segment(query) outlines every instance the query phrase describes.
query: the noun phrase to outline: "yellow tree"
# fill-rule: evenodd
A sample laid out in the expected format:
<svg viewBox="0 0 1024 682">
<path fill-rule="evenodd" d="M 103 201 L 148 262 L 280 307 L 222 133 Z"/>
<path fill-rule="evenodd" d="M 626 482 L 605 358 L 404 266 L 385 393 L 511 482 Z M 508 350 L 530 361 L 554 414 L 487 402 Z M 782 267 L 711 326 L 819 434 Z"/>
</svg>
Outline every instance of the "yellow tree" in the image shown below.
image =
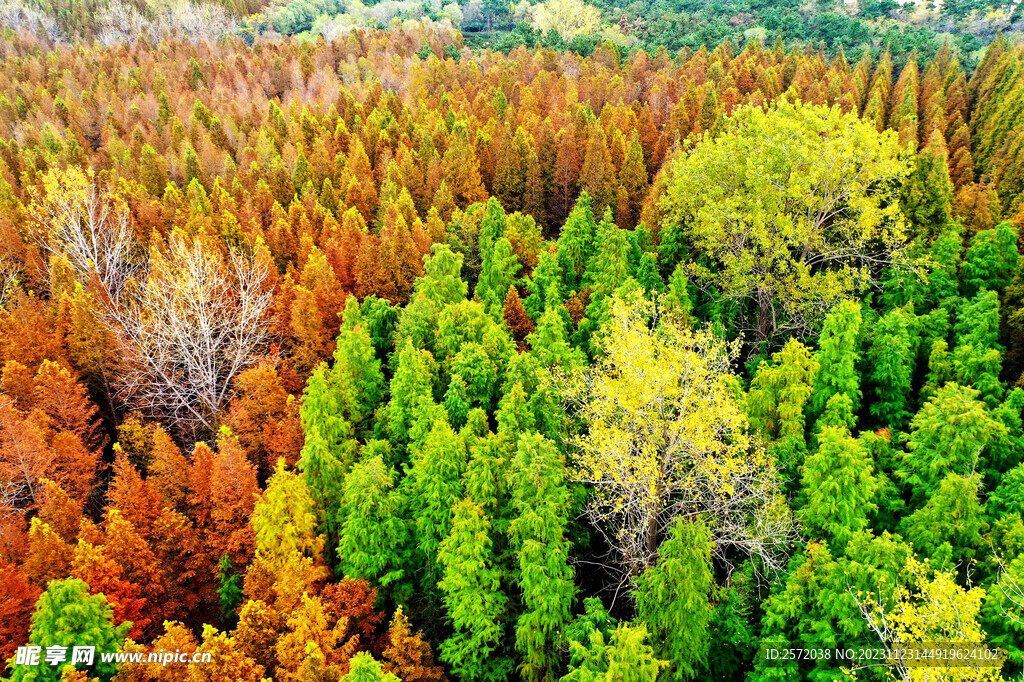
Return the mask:
<svg viewBox="0 0 1024 682">
<path fill-rule="evenodd" d="M 884 265 L 906 265 L 907 226 L 897 197 L 910 168 L 894 132 L 878 133 L 872 125 L 836 108 L 777 102 L 767 108 L 743 107 L 734 112 L 723 135 L 704 139 L 671 166 L 661 207 L 666 216 L 661 247 L 662 253 L 679 255 L 685 243 L 695 258 L 690 272 L 699 283 L 716 287 L 723 297 L 751 304 L 757 342 L 784 331 L 813 329 L 835 303 L 875 280 Z"/>
<path fill-rule="evenodd" d="M 971 659 L 958 660 L 950 667 L 934 665 L 916 666 L 913 659 L 930 650 L 960 645 L 962 654 L 971 654 L 975 647 L 985 648 L 985 635 L 978 622 L 979 611 L 987 593 L 980 587 L 963 588 L 957 583 L 956 568 L 937 569 L 911 556 L 904 570 L 904 580 L 896 588 L 891 599 L 886 600 L 860 595 L 858 602 L 862 615 L 870 628 L 879 637 L 891 660 L 890 675 L 901 682 L 997 682 L 1003 679 L 998 666 L 970 666 Z M 911 658 L 901 659 L 901 651 Z"/>
<path fill-rule="evenodd" d="M 778 492 L 774 461 L 750 438 L 736 379 L 729 371 L 737 347 L 724 344 L 708 330 L 692 330 L 659 303 L 637 296 L 612 299 L 609 321 L 600 334 L 601 358 L 591 367 L 566 378 L 569 405 L 588 428 L 574 437 L 576 478 L 595 487 L 587 511 L 594 526 L 602 530 L 618 556 L 624 576 L 637 575 L 654 562 L 660 542 L 675 517 L 702 518 L 708 523 L 718 553 L 739 550 L 758 557 L 766 568 L 783 568 L 782 551 L 793 535 L 791 517 Z"/>
</svg>

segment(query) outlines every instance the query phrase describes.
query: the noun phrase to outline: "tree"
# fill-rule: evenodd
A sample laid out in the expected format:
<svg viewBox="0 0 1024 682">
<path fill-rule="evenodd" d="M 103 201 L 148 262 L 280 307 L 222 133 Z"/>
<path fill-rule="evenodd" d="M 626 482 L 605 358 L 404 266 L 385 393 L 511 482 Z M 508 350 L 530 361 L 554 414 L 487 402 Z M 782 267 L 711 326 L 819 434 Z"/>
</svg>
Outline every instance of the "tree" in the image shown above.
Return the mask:
<svg viewBox="0 0 1024 682">
<path fill-rule="evenodd" d="M 873 474 L 872 460 L 867 449 L 842 426 L 824 426 L 818 436 L 819 448 L 806 459 L 801 470 L 801 482 L 805 502 L 799 514 L 804 524 L 815 536 L 827 540 L 832 548 L 840 553 L 855 532 L 868 527 L 868 515 L 878 507 L 872 500 L 880 487 Z"/>
<path fill-rule="evenodd" d="M 637 578 L 633 596 L 636 606 L 638 620 L 645 624 L 655 643 L 654 648 L 655 655 L 667 659 L 671 664 L 667 677 L 673 680 L 693 679 L 705 663 L 709 646 L 708 630 L 714 611 L 709 600 L 714 582 L 711 561 L 712 546 L 708 529 L 700 522 L 689 522 L 680 517 L 673 522 L 670 533 L 659 549 L 657 562 Z"/>
<path fill-rule="evenodd" d="M 523 597 L 524 613 L 519 617 L 516 628 L 516 648 L 524 655 L 521 669 L 524 679 L 538 682 L 552 678 L 560 657 L 558 652 L 562 631 L 568 623 L 575 590 L 572 569 L 568 566 L 569 546 L 565 533 L 569 512 L 569 493 L 564 481 L 565 465 L 554 443 L 537 434 L 524 434 L 520 438 L 509 476 L 512 492 L 512 505 L 518 515 L 508 527 L 519 565 L 519 584 Z"/>
<path fill-rule="evenodd" d="M 396 674 L 403 682 L 447 682 L 443 669 L 435 664 L 430 645 L 423 637 L 422 632 L 413 635 L 409 622 L 400 606 L 396 610 L 387 634 L 387 646 L 383 651 L 383 672 Z"/>
<path fill-rule="evenodd" d="M 87 284 L 90 277 L 96 276 L 108 296 L 116 298 L 128 282 L 139 273 L 144 263 L 140 248 L 129 220 L 129 211 L 122 198 L 97 187 L 94 173 L 73 166 L 66 169 L 52 168 L 43 177 L 43 193 L 35 193 L 28 210 L 32 220 L 32 236 L 45 251 L 69 264 L 80 282 Z"/>
<path fill-rule="evenodd" d="M 890 604 L 869 597 L 859 604 L 863 618 L 888 652 L 898 648 L 906 648 L 934 642 L 983 642 L 985 638 L 978 621 L 985 592 L 981 587 L 963 588 L 957 584 L 955 570 L 935 567 L 910 556 L 903 571 L 904 580 L 897 586 Z M 994 682 L 1001 678 L 997 667 L 984 668 L 967 665 L 960 679 L 990 680 Z M 895 675 L 904 680 L 925 679 L 923 675 L 916 675 L 905 659 L 894 662 Z"/>
<path fill-rule="evenodd" d="M 501 237 L 495 243 L 491 252 L 484 256 L 482 263 L 482 271 L 475 290 L 475 294 L 484 304 L 486 309 L 493 314 L 499 309 L 503 301 L 502 295 L 513 285 L 516 273 L 521 269 L 520 265 L 507 238 Z"/>
<path fill-rule="evenodd" d="M 534 323 L 527 314 L 516 288 L 510 285 L 505 297 L 502 316 L 517 345 L 520 353 L 527 349 L 526 338 L 535 331 Z"/>
<path fill-rule="evenodd" d="M 409 531 L 402 513 L 400 493 L 394 489 L 395 473 L 378 456 L 365 459 L 356 464 L 346 478 L 342 511 L 343 515 L 338 548 L 340 563 L 346 575 L 371 581 L 383 588 L 394 590 L 405 580 L 408 562 L 407 549 L 409 542 Z M 410 596 L 403 591 L 395 591 L 395 598 L 400 604 Z"/>
<path fill-rule="evenodd" d="M 782 331 L 813 329 L 838 301 L 871 282 L 879 265 L 903 266 L 907 230 L 895 195 L 909 171 L 894 133 L 878 133 L 873 126 L 839 109 L 777 101 L 768 108 L 741 107 L 729 118 L 726 131 L 712 140 L 706 138 L 672 165 L 662 206 L 671 224 L 683 225 L 696 256 L 706 256 L 715 267 L 693 266 L 693 276 L 718 289 L 725 298 L 751 302 L 756 309 L 755 342 L 767 339 Z"/>
<path fill-rule="evenodd" d="M 921 509 L 904 518 L 902 528 L 907 539 L 939 565 L 945 562 L 958 563 L 974 557 L 976 550 L 982 543 L 982 532 L 988 527 L 982 518 L 984 511 L 978 496 L 982 480 L 980 474 L 961 475 L 949 472 L 941 481 L 938 488 Z"/>
<path fill-rule="evenodd" d="M 380 663 L 373 659 L 370 654 L 364 652 L 356 655 L 352 660 L 350 664 L 350 672 L 341 678 L 342 682 L 400 682 L 398 677 L 391 673 L 383 670 Z"/>
<path fill-rule="evenodd" d="M 677 516 L 691 519 L 706 515 L 717 552 L 735 549 L 758 556 L 765 566 L 776 566 L 792 527 L 779 510 L 774 465 L 764 452 L 753 446 L 729 368 L 735 349 L 722 344 L 709 331 L 690 331 L 655 303 L 639 297 L 612 300 L 610 323 L 602 332 L 601 355 L 594 366 L 567 377 L 569 405 L 589 429 L 574 436 L 576 478 L 595 487 L 586 512 L 594 525 L 603 531 L 625 574 L 639 574 L 654 562 L 662 538 Z M 765 520 L 760 530 L 752 532 L 751 517 Z"/>
<path fill-rule="evenodd" d="M 89 595 L 89 586 L 80 579 L 70 578 L 51 582 L 40 598 L 33 614 L 29 644 L 44 649 L 51 646 L 68 647 L 67 651 L 76 646 L 93 646 L 97 652 L 112 652 L 118 650 L 131 624 L 127 622 L 115 627 L 112 622 L 112 611 L 103 594 Z M 35 667 L 15 666 L 11 680 L 19 682 L 31 680 L 54 681 L 61 679 L 61 671 L 65 666 L 40 665 Z M 105 682 L 111 679 L 116 672 L 115 663 L 99 661 L 98 657 L 90 673 Z M 75 618 L 69 618 L 68 614 L 74 614 Z"/>
<path fill-rule="evenodd" d="M 911 311 L 897 308 L 886 313 L 874 327 L 867 355 L 871 368 L 870 376 L 875 387 L 875 399 L 870 405 L 869 410 L 883 425 L 896 429 L 903 429 L 911 417 L 910 400 L 916 353 L 913 325 L 916 321 Z"/>
<path fill-rule="evenodd" d="M 439 419 L 433 423 L 423 443 L 413 455 L 412 466 L 408 474 L 410 507 L 413 511 L 416 543 L 426 560 L 423 577 L 425 588 L 431 589 L 437 582 L 441 567 L 438 563 L 440 546 L 451 531 L 453 507 L 463 496 L 463 475 L 466 467 L 467 457 L 464 443 L 445 420 Z"/>
<path fill-rule="evenodd" d="M 256 551 L 269 558 L 275 563 L 294 551 L 319 560 L 323 547 L 323 538 L 317 534 L 317 519 L 314 501 L 301 474 L 288 470 L 283 459 L 279 459 L 273 474 L 267 483 L 266 488 L 256 501 L 251 516 L 251 522 L 255 537 Z"/>
<path fill-rule="evenodd" d="M 234 251 L 225 256 L 198 237 L 190 238 L 176 231 L 170 235 L 164 251 L 152 250 L 148 278 L 132 302 L 112 306 L 106 320 L 123 347 L 123 367 L 120 376 L 120 396 L 130 405 L 170 420 L 176 427 L 190 434 L 213 428 L 229 398 L 233 379 L 254 361 L 254 356 L 264 348 L 269 338 L 268 313 L 271 301 L 271 265 L 264 249 L 249 257 Z"/>
<path fill-rule="evenodd" d="M 968 475 L 977 468 L 981 454 L 989 443 L 1007 435 L 1006 426 L 991 417 L 976 390 L 953 383 L 946 383 L 921 409 L 913 418 L 906 452 L 903 456 L 903 475 L 920 499 L 930 497 L 938 488 L 947 472 Z"/>
<path fill-rule="evenodd" d="M 858 411 L 861 397 L 860 377 L 856 367 L 860 358 L 858 338 L 862 321 L 860 306 L 851 301 L 844 301 L 826 316 L 818 343 L 819 349 L 815 356 L 820 370 L 815 374 L 814 389 L 810 397 L 809 412 L 815 417 L 821 415 L 830 399 L 837 394 L 844 394 L 850 399 L 853 413 Z"/>
<path fill-rule="evenodd" d="M 598 225 L 594 219 L 591 196 L 584 191 L 579 197 L 564 225 L 561 230 L 557 244 L 557 262 L 562 274 L 566 288 L 571 291 L 579 289 L 584 271 L 593 253 L 595 234 Z M 542 295 L 547 295 L 546 289 Z"/>
<path fill-rule="evenodd" d="M 455 673 L 465 680 L 504 680 L 511 671 L 511 660 L 496 653 L 502 640 L 502 625 L 508 601 L 500 586 L 500 571 L 495 567 L 490 535 L 490 524 L 481 507 L 470 500 L 455 503 L 451 534 L 439 546 L 438 561 L 444 566 L 443 577 L 438 584 L 445 594 L 445 603 L 454 632 L 441 646 L 441 659 L 450 665 Z"/>
<path fill-rule="evenodd" d="M 1001 293 L 1010 283 L 1019 259 L 1017 244 L 1018 240 L 1018 229 L 1009 221 L 998 224 L 994 229 L 980 231 L 972 238 L 961 268 L 965 296 L 972 296 L 982 289 L 986 289 Z"/>
<path fill-rule="evenodd" d="M 570 642 L 570 671 L 561 678 L 561 682 L 655 682 L 662 670 L 668 667 L 669 662 L 656 658 L 652 647 L 645 641 L 648 633 L 644 625 L 635 626 L 620 624 L 607 636 L 599 630 L 590 630 L 586 643 L 575 640 Z"/>
<path fill-rule="evenodd" d="M 212 626 L 208 624 L 203 627 L 201 644 L 197 649 L 188 670 L 190 682 L 212 682 L 229 679 L 241 682 L 260 682 L 264 677 L 264 668 L 239 650 L 235 638 L 218 631 Z"/>
<path fill-rule="evenodd" d="M 805 346 L 795 339 L 790 339 L 782 349 L 772 357 L 772 365 L 762 361 L 752 382 L 748 400 L 748 415 L 752 427 L 764 433 L 771 439 L 791 437 L 802 438 L 805 430 L 804 407 L 810 397 L 819 365 Z"/>
</svg>

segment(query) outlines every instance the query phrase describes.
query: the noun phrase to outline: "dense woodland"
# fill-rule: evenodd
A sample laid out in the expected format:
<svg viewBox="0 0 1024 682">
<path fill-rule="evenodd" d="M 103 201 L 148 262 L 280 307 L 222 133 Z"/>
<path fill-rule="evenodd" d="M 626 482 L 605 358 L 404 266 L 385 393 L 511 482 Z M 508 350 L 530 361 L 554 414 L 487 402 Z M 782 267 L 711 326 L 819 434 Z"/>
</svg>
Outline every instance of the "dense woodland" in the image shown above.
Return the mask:
<svg viewBox="0 0 1024 682">
<path fill-rule="evenodd" d="M 955 46 L 900 57 L 750 43 L 629 53 L 602 43 L 589 56 L 542 47 L 470 52 L 458 31 L 426 22 L 389 31 L 356 29 L 330 42 L 237 38 L 71 44 L 8 29 L 0 41 L 0 594 L 0 654 L 11 680 L 520 680 L 537 681 L 1011 679 L 1024 663 L 1024 268 L 1017 245 L 1024 220 L 1024 49 L 999 37 L 969 72 Z M 1005 668 L 859 668 L 830 660 L 767 662 L 764 647 L 898 646 L 939 641 L 986 643 L 1005 652 Z M 211 653 L 213 662 L 15 666 L 17 646 L 94 645 L 101 651 Z"/>
</svg>

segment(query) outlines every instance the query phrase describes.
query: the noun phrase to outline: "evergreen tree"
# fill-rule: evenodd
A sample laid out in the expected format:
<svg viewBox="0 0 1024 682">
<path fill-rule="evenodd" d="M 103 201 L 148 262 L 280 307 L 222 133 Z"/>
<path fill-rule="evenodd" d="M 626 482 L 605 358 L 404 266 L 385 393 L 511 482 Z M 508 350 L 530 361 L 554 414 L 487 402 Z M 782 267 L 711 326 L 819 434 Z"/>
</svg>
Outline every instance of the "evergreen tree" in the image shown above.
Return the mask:
<svg viewBox="0 0 1024 682">
<path fill-rule="evenodd" d="M 409 560 L 407 553 L 409 539 L 400 493 L 394 486 L 395 476 L 393 470 L 388 469 L 379 455 L 360 460 L 346 478 L 342 523 L 338 550 L 340 562 L 346 576 L 365 579 L 387 590 L 399 604 L 410 598 L 412 585 L 405 589 Z"/>
<path fill-rule="evenodd" d="M 672 524 L 669 537 L 660 545 L 657 562 L 638 577 L 633 595 L 636 605 L 638 619 L 646 625 L 655 644 L 655 654 L 670 661 L 667 678 L 673 680 L 694 679 L 706 663 L 709 642 L 708 631 L 714 610 L 709 601 L 714 584 L 711 560 L 712 542 L 706 526 L 699 522 L 689 522 L 679 516 Z"/>
<path fill-rule="evenodd" d="M 112 622 L 112 611 L 103 594 L 92 595 L 87 584 L 80 580 L 70 578 L 50 582 L 38 601 L 32 617 L 29 645 L 41 647 L 44 656 L 48 647 L 67 647 L 68 663 L 61 665 L 49 665 L 40 660 L 39 666 L 14 666 L 12 680 L 17 682 L 61 680 L 61 671 L 69 665 L 71 649 L 76 646 L 93 646 L 98 654 L 89 674 L 105 682 L 110 681 L 117 671 L 115 663 L 99 661 L 98 652 L 112 652 L 118 650 L 132 624 L 127 622 L 115 627 Z"/>
<path fill-rule="evenodd" d="M 835 551 L 840 552 L 856 532 L 868 526 L 868 515 L 878 507 L 872 500 L 880 487 L 872 472 L 873 467 L 870 455 L 864 446 L 841 426 L 824 426 L 818 435 L 819 448 L 804 461 L 801 481 L 805 502 L 799 513 L 806 528 L 816 537 L 826 540 Z"/>
<path fill-rule="evenodd" d="M 494 565 L 489 521 L 479 506 L 468 499 L 455 504 L 451 532 L 439 546 L 438 559 L 444 568 L 443 577 L 438 584 L 445 594 L 445 603 L 454 634 L 441 644 L 441 658 L 463 680 L 505 680 L 511 672 L 512 661 L 500 653 L 504 615 L 508 601 L 500 586 L 500 574 Z"/>
<path fill-rule="evenodd" d="M 862 321 L 860 306 L 852 301 L 843 301 L 825 319 L 818 344 L 820 349 L 814 355 L 820 370 L 815 374 L 814 389 L 810 397 L 809 413 L 814 419 L 823 413 L 827 404 L 834 395 L 845 394 L 850 400 L 853 413 L 858 411 L 861 399 L 860 378 L 856 368 L 860 358 L 858 338 Z"/>
</svg>

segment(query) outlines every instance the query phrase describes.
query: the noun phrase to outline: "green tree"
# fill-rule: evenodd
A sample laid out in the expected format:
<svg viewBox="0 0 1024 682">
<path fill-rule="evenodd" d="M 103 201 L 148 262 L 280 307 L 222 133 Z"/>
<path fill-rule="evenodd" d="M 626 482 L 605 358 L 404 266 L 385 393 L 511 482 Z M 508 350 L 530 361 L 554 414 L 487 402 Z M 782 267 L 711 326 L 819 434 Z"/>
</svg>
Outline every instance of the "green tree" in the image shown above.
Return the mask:
<svg viewBox="0 0 1024 682">
<path fill-rule="evenodd" d="M 521 266 L 513 252 L 511 244 L 507 238 L 501 236 L 483 258 L 481 274 L 475 290 L 475 294 L 485 306 L 486 310 L 492 314 L 500 314 L 506 293 L 513 284 Z"/>
<path fill-rule="evenodd" d="M 451 529 L 453 505 L 464 496 L 463 477 L 466 468 L 467 458 L 464 441 L 453 430 L 445 419 L 434 421 L 422 445 L 413 453 L 412 465 L 406 480 L 409 487 L 409 502 L 414 520 L 416 542 L 425 559 L 423 582 L 425 588 L 430 589 L 438 582 L 440 571 L 438 560 L 439 546 L 448 535 Z"/>
<path fill-rule="evenodd" d="M 818 436 L 819 448 L 804 461 L 801 480 L 805 502 L 799 513 L 801 520 L 813 536 L 828 541 L 834 550 L 840 553 L 855 533 L 868 526 L 868 515 L 878 507 L 872 500 L 879 487 L 873 473 L 873 464 L 868 450 L 843 427 L 824 426 Z"/>
<path fill-rule="evenodd" d="M 511 672 L 512 660 L 498 653 L 503 636 L 503 622 L 508 599 L 501 590 L 500 571 L 495 567 L 490 534 L 490 523 L 480 506 L 468 499 L 454 505 L 454 519 L 449 536 L 440 544 L 438 558 L 444 567 L 443 576 L 438 585 L 444 593 L 448 616 L 454 632 L 440 647 L 440 656 L 460 678 L 467 680 L 505 680 Z"/>
<path fill-rule="evenodd" d="M 90 586 L 78 579 L 69 578 L 50 582 L 36 604 L 29 636 L 29 645 L 41 647 L 44 656 L 49 646 L 67 647 L 69 662 L 71 649 L 76 646 L 93 646 L 97 654 L 95 664 L 88 673 L 106 682 L 117 672 L 115 663 L 99 661 L 98 652 L 118 651 L 132 623 L 126 622 L 114 627 L 112 619 L 112 610 L 104 594 L 90 594 Z M 13 666 L 12 682 L 55 682 L 61 679 L 62 670 L 70 665 L 49 665 L 44 663 L 41 658 L 39 666 Z"/>
<path fill-rule="evenodd" d="M 856 413 L 859 408 L 861 396 L 860 377 L 856 368 L 860 358 L 858 341 L 862 320 L 860 306 L 852 301 L 843 301 L 826 316 L 818 343 L 819 349 L 815 355 L 820 370 L 815 374 L 814 389 L 810 397 L 809 413 L 814 419 L 821 415 L 830 399 L 837 394 L 845 394 L 850 399 L 852 412 Z"/>
<path fill-rule="evenodd" d="M 597 224 L 593 214 L 591 197 L 584 191 L 579 197 L 562 228 L 557 244 L 557 253 L 558 265 L 563 275 L 566 288 L 571 291 L 579 290 L 587 264 L 594 253 L 594 242 L 596 235 Z"/>
<path fill-rule="evenodd" d="M 393 674 L 384 672 L 379 662 L 366 652 L 361 652 L 352 657 L 348 674 L 341 678 L 341 682 L 402 682 Z"/>
<path fill-rule="evenodd" d="M 709 643 L 708 630 L 714 611 L 710 598 L 714 584 L 711 560 L 712 542 L 707 528 L 703 523 L 677 518 L 672 525 L 669 536 L 659 547 L 657 562 L 637 578 L 633 594 L 638 620 L 645 624 L 655 643 L 655 653 L 672 663 L 666 674 L 667 679 L 679 681 L 695 678 L 706 662 Z"/>
<path fill-rule="evenodd" d="M 903 456 L 903 476 L 913 488 L 920 500 L 932 496 L 947 473 L 968 475 L 977 468 L 981 454 L 988 444 L 1008 434 L 1006 426 L 992 418 L 976 390 L 953 383 L 946 383 L 921 409 L 913 418 L 906 452 Z"/>
<path fill-rule="evenodd" d="M 409 545 L 409 532 L 403 513 L 401 494 L 394 486 L 395 472 L 388 468 L 379 455 L 360 460 L 346 478 L 342 523 L 338 552 L 345 576 L 363 578 L 389 591 L 400 604 L 411 596 L 411 584 L 406 591 L 401 586 L 405 582 L 409 564 L 407 549 Z"/>
<path fill-rule="evenodd" d="M 707 258 L 708 267 L 693 266 L 693 275 L 713 285 L 727 298 L 750 301 L 757 311 L 754 327 L 757 342 L 771 337 L 781 330 L 814 328 L 834 302 L 859 290 L 871 280 L 871 265 L 881 262 L 903 263 L 907 231 L 896 195 L 909 169 L 894 133 L 881 133 L 853 113 L 845 114 L 838 108 L 793 104 L 779 99 L 769 107 L 739 107 L 727 121 L 727 130 L 715 138 L 706 138 L 672 165 L 662 205 L 670 225 L 683 225 L 696 256 Z"/>
<path fill-rule="evenodd" d="M 957 563 L 974 557 L 978 547 L 982 544 L 982 534 L 987 527 L 982 518 L 984 512 L 979 497 L 981 478 L 980 474 L 962 475 L 950 473 L 943 478 L 934 494 L 930 496 L 925 505 L 904 519 L 902 529 L 908 541 L 939 565 Z"/>
<path fill-rule="evenodd" d="M 914 327 L 915 319 L 912 312 L 898 308 L 882 316 L 874 327 L 867 355 L 871 367 L 870 376 L 875 389 L 875 399 L 869 406 L 870 413 L 883 425 L 899 430 L 904 428 L 911 417 L 910 400 L 915 363 L 916 348 L 914 344 Z"/>
<path fill-rule="evenodd" d="M 562 631 L 571 618 L 571 607 L 575 590 L 572 570 L 568 564 L 569 544 L 565 536 L 569 510 L 569 494 L 565 482 L 565 463 L 554 444 L 538 434 L 528 434 L 520 437 L 509 475 L 513 507 L 517 516 L 508 527 L 518 561 L 518 584 L 523 596 L 524 612 L 519 616 L 516 627 L 516 648 L 523 656 L 521 671 L 524 679 L 534 682 L 551 679 L 558 666 Z"/>
<path fill-rule="evenodd" d="M 964 296 L 972 296 L 982 289 L 987 289 L 1000 293 L 1010 284 L 1019 259 L 1019 253 L 1017 248 L 1018 236 L 1017 228 L 1010 222 L 1002 222 L 993 229 L 980 231 L 972 238 L 961 267 L 962 285 Z"/>
<path fill-rule="evenodd" d="M 358 302 L 354 296 L 350 296 L 347 301 L 341 330 L 334 355 L 335 363 L 330 375 L 330 384 L 338 392 L 341 408 L 348 422 L 352 424 L 357 435 L 365 435 L 369 430 L 368 422 L 383 397 L 384 389 L 384 379 L 370 335 L 363 321 Z"/>
<path fill-rule="evenodd" d="M 598 629 L 589 630 L 586 641 L 570 640 L 570 661 L 568 673 L 561 678 L 561 682 L 655 682 L 670 662 L 657 659 L 652 648 L 646 641 L 648 634 L 644 625 L 621 624 L 607 634 Z"/>
</svg>

